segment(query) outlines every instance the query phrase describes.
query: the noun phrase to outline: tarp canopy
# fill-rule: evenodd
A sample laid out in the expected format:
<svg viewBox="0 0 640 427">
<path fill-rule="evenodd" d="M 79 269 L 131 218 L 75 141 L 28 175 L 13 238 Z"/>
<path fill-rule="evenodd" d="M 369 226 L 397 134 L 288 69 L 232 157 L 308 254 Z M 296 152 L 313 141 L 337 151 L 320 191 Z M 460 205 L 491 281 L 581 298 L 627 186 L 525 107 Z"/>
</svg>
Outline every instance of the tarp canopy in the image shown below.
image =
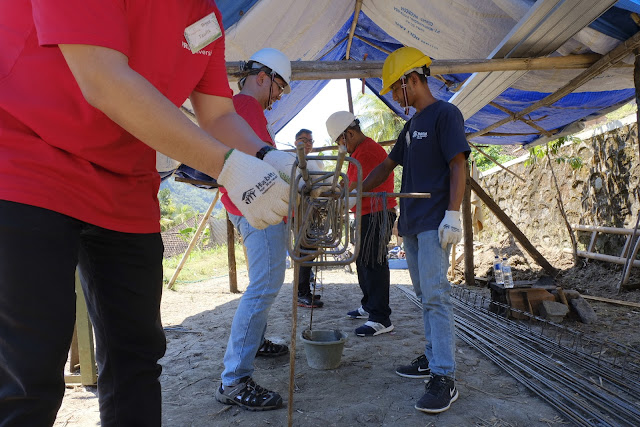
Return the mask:
<svg viewBox="0 0 640 427">
<path fill-rule="evenodd" d="M 389 52 L 403 46 L 414 46 L 436 60 L 484 59 L 518 57 L 561 56 L 586 53 L 606 54 L 638 31 L 631 12 L 640 13 L 640 0 L 383 0 L 363 0 L 349 54 L 352 61 L 384 60 Z M 293 61 L 337 61 L 346 58 L 349 32 L 354 18 L 356 0 L 217 0 L 226 30 L 226 61 L 246 60 L 258 49 L 269 47 L 280 49 Z M 512 112 L 520 111 L 556 91 L 584 70 L 546 70 L 494 75 L 493 84 L 488 73 L 446 75 L 428 79 L 434 97 L 457 104 L 465 116 L 466 133 L 477 132 L 507 117 L 507 113 L 489 104 L 493 102 Z M 633 67 L 611 68 L 553 104 L 531 112 L 527 117 L 539 127 L 556 135 L 579 129 L 579 123 L 604 114 L 635 98 Z M 279 132 L 329 81 L 292 81 L 292 92 L 281 100 L 266 114 L 274 132 Z M 548 140 L 536 130 L 522 121 L 512 121 L 493 130 L 494 134 L 475 137 L 471 142 L 487 144 L 535 144 Z M 415 111 L 406 116 L 388 94 L 380 98 L 400 116 L 408 119 Z M 381 87 L 381 78 L 366 79 L 366 85 L 377 95 Z M 629 55 L 623 62 L 633 65 L 633 56 Z M 470 105 L 480 98 L 480 105 Z"/>
<path fill-rule="evenodd" d="M 640 13 L 640 0 L 624 0 L 608 2 L 614 6 L 609 9 L 606 0 L 593 1 L 475 0 L 363 0 L 350 52 L 350 59 L 360 61 L 367 55 L 367 60 L 384 60 L 389 52 L 404 45 L 418 48 L 436 60 L 490 58 L 492 53 L 527 14 L 544 3 L 550 4 L 549 11 L 540 20 L 541 24 L 564 3 L 568 9 L 559 24 L 569 27 L 596 4 L 605 5 L 605 12 L 582 24 L 550 56 L 584 53 L 605 54 L 638 31 L 630 12 Z M 222 12 L 227 35 L 227 61 L 247 60 L 253 52 L 263 47 L 279 48 L 293 60 L 340 60 L 345 58 L 349 31 L 354 17 L 355 1 L 333 0 L 257 0 L 233 1 L 219 0 L 218 4 Z M 611 68 L 554 105 L 532 112 L 531 117 L 540 127 L 553 132 L 577 121 L 601 114 L 635 98 L 632 68 Z M 529 71 L 492 101 L 516 112 L 543 98 L 579 74 L 582 70 Z M 267 115 L 275 133 L 285 126 L 324 86 L 328 81 L 299 81 L 292 84 L 292 93 L 277 103 Z M 494 130 L 503 134 L 533 134 L 495 137 L 479 137 L 473 142 L 497 144 L 528 144 L 540 137 L 532 128 L 521 122 L 512 122 Z M 449 101 L 470 74 L 445 75 L 447 85 L 434 77 L 430 77 L 430 88 L 437 98 Z M 488 105 L 466 119 L 467 132 L 478 131 L 505 117 L 506 113 Z M 376 95 L 381 87 L 381 79 L 367 79 L 366 84 Z M 383 99 L 399 115 L 407 118 L 388 95 Z"/>
</svg>

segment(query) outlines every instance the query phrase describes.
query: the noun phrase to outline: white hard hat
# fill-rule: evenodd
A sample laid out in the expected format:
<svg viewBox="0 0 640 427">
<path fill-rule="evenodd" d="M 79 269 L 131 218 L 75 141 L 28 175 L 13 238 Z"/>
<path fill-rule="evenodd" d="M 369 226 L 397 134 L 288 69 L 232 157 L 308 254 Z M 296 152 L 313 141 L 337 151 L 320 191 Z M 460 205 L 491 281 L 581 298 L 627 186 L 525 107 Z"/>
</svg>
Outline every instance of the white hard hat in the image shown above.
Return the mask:
<svg viewBox="0 0 640 427">
<path fill-rule="evenodd" d="M 253 54 L 248 61 L 249 63 L 254 62 L 261 64 L 269 68 L 280 76 L 286 82 L 284 93 L 290 93 L 291 65 L 289 58 L 282 52 L 274 48 L 263 48 Z M 256 68 L 255 64 L 252 68 Z"/>
<path fill-rule="evenodd" d="M 334 113 L 327 119 L 326 123 L 327 131 L 332 141 L 336 141 L 345 130 L 353 124 L 356 118 L 351 112 L 347 111 L 339 111 Z"/>
</svg>

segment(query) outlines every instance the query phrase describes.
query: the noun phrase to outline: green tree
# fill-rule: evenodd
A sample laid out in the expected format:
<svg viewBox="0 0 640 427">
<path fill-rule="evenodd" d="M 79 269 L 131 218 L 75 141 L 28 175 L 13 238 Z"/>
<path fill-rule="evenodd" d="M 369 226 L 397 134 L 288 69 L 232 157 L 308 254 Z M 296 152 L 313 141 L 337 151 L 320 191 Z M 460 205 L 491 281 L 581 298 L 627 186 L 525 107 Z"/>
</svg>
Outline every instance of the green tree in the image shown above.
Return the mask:
<svg viewBox="0 0 640 427">
<path fill-rule="evenodd" d="M 489 145 L 478 147 L 484 152 L 488 155 L 492 157 L 501 164 L 506 162 L 515 158 L 516 157 L 508 154 L 504 154 L 504 147 L 500 145 Z M 471 157 L 474 160 L 479 171 L 484 171 L 492 168 L 496 166 L 494 162 L 476 150 L 472 150 Z"/>
<path fill-rule="evenodd" d="M 368 136 L 378 142 L 382 141 L 395 140 L 405 124 L 405 120 L 398 116 L 378 97 L 369 93 L 363 94 L 359 94 L 356 98 L 355 104 L 356 116 L 360 119 L 362 131 Z"/>
</svg>

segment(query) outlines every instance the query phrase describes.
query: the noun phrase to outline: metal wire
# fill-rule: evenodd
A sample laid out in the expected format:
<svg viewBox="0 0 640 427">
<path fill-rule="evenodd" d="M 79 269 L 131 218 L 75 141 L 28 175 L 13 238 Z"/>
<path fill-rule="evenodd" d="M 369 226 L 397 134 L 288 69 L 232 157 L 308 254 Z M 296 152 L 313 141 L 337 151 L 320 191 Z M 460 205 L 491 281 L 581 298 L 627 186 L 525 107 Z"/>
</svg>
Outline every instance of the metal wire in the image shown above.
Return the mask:
<svg viewBox="0 0 640 427">
<path fill-rule="evenodd" d="M 612 426 L 623 425 L 637 425 L 640 418 L 640 368 L 638 364 L 640 352 L 615 342 L 605 342 L 586 336 L 581 333 L 489 299 L 465 288 L 454 286 L 452 290 L 456 334 L 460 339 L 474 347 L 573 422 L 582 425 Z M 421 308 L 421 304 L 411 291 L 398 287 L 413 302 Z M 527 320 L 511 320 L 505 316 L 512 311 L 520 316 L 526 316 Z"/>
</svg>

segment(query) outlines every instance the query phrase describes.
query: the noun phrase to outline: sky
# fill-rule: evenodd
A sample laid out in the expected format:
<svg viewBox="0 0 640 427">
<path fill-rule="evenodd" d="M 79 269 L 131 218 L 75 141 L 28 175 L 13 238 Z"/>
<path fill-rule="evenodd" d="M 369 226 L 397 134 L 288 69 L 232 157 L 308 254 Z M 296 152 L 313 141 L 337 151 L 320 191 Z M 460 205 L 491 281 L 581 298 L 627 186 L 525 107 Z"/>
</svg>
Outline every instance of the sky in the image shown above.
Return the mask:
<svg viewBox="0 0 640 427">
<path fill-rule="evenodd" d="M 329 116 L 335 112 L 342 110 L 347 111 L 349 110 L 346 86 L 345 80 L 342 79 L 338 80 L 331 80 L 322 91 L 305 106 L 298 115 L 293 118 L 287 125 L 276 134 L 276 141 L 278 148 L 283 149 L 292 148 L 286 144 L 293 144 L 295 140 L 295 135 L 300 129 L 305 128 L 312 131 L 314 140 L 314 147 L 318 147 L 330 145 L 330 138 L 326 130 L 326 121 Z M 362 82 L 357 79 L 350 79 L 353 99 L 355 100 L 358 93 L 362 92 Z M 370 93 L 369 88 L 365 89 Z"/>
</svg>

